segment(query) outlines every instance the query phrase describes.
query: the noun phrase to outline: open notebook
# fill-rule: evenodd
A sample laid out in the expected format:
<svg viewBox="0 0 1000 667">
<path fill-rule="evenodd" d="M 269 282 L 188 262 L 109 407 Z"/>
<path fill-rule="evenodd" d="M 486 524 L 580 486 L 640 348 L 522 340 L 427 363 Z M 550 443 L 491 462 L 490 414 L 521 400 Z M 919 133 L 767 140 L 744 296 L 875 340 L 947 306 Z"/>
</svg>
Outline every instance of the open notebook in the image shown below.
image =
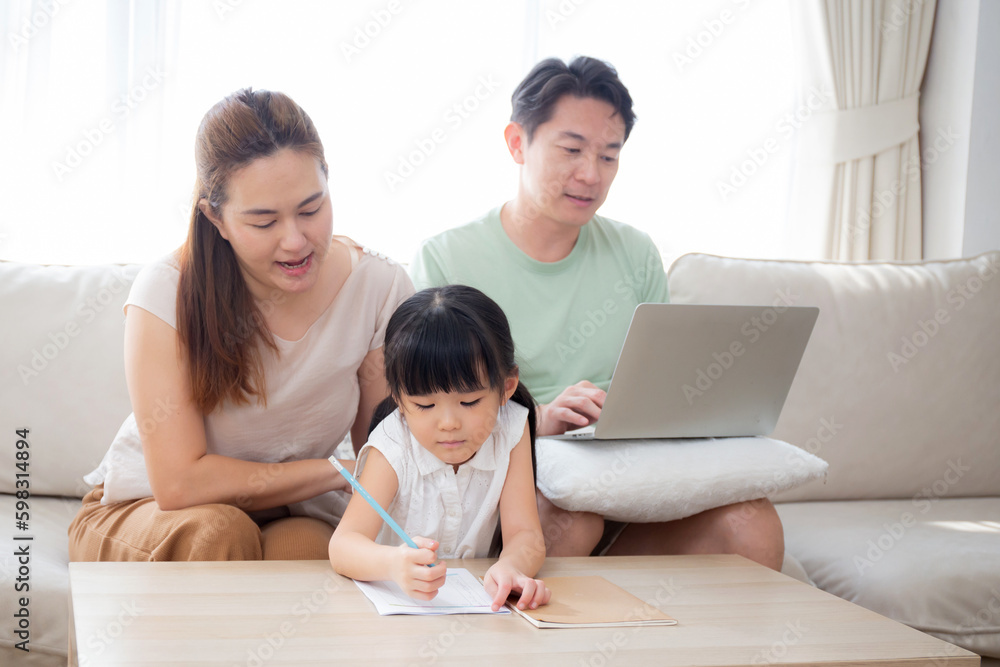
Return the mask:
<svg viewBox="0 0 1000 667">
<path fill-rule="evenodd" d="M 373 604 L 380 615 L 406 614 L 411 615 L 473 614 L 511 613 L 502 606 L 497 613 L 491 610 L 492 600 L 485 591 L 482 583 L 465 568 L 448 568 L 446 582 L 431 601 L 418 601 L 407 596 L 398 585 L 391 581 L 355 582 L 357 586 Z"/>
</svg>

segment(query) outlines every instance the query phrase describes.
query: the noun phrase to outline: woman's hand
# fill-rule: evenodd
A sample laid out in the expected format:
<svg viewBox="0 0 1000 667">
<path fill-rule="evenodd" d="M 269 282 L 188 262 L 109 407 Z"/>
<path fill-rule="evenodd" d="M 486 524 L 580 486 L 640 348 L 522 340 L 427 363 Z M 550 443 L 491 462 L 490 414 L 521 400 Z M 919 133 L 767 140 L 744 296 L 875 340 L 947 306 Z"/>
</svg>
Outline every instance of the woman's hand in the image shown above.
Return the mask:
<svg viewBox="0 0 1000 667">
<path fill-rule="evenodd" d="M 398 546 L 393 562 L 392 580 L 411 598 L 426 601 L 433 599 L 446 581 L 447 567 L 443 561 L 437 562 L 437 550 L 440 543 L 423 537 L 415 537 L 414 541 L 420 548 L 414 549 L 406 545 Z"/>
<path fill-rule="evenodd" d="M 560 435 L 567 431 L 587 426 L 597 421 L 600 415 L 607 393 L 589 381 L 581 381 L 563 390 L 551 403 L 539 406 L 538 413 L 537 436 Z"/>
<path fill-rule="evenodd" d="M 551 596 L 551 592 L 542 580 L 529 577 L 525 575 L 503 559 L 502 559 L 489 568 L 484 578 L 484 586 L 486 591 L 493 599 L 492 610 L 497 611 L 502 607 L 511 592 L 520 592 L 521 596 L 517 604 L 518 609 L 534 609 L 549 602 Z"/>
<path fill-rule="evenodd" d="M 353 493 L 353 489 L 345 476 L 338 471 L 337 472 L 337 476 L 339 479 L 337 485 L 333 490 L 338 491 L 344 491 L 349 493 Z M 357 461 L 354 459 L 343 459 L 337 458 L 337 460 L 347 471 L 353 475 L 356 467 Z"/>
</svg>

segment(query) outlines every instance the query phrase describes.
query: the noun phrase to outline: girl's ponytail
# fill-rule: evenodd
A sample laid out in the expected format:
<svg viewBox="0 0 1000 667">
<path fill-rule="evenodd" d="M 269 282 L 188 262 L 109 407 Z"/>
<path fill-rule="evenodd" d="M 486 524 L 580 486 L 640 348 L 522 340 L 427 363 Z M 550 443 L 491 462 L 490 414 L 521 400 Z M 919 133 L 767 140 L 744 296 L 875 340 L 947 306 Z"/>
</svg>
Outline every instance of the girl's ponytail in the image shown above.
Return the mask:
<svg viewBox="0 0 1000 667">
<path fill-rule="evenodd" d="M 533 448 L 536 437 L 536 412 L 535 403 L 528 389 L 523 383 L 519 381 L 518 385 L 510 399 L 520 404 L 529 410 L 528 420 L 530 440 Z"/>
<path fill-rule="evenodd" d="M 510 400 L 514 401 L 522 405 L 528 409 L 528 418 L 529 434 L 531 449 L 532 472 L 534 480 L 537 480 L 537 472 L 535 446 L 536 436 L 536 408 L 535 403 L 528 389 L 520 380 L 517 387 L 512 395 Z"/>
<path fill-rule="evenodd" d="M 396 410 L 397 406 L 391 394 L 378 404 L 373 412 L 368 428 L 368 435 L 370 435 L 378 425 L 382 421 Z"/>
</svg>

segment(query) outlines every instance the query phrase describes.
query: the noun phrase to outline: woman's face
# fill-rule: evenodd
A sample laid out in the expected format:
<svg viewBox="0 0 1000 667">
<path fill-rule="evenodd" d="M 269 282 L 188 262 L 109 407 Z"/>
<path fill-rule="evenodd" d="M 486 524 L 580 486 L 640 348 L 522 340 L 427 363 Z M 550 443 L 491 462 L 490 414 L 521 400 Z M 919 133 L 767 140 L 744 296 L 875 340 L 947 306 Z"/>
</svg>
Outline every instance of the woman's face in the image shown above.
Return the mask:
<svg viewBox="0 0 1000 667">
<path fill-rule="evenodd" d="M 227 187 L 228 200 L 222 207 L 220 219 L 213 214 L 203 200 L 201 209 L 231 245 L 252 294 L 260 301 L 271 296 L 275 289 L 288 293 L 304 293 L 315 285 L 332 241 L 332 212 L 327 181 L 318 160 L 307 152 L 283 149 L 273 155 L 257 159 L 232 174 Z"/>
</svg>

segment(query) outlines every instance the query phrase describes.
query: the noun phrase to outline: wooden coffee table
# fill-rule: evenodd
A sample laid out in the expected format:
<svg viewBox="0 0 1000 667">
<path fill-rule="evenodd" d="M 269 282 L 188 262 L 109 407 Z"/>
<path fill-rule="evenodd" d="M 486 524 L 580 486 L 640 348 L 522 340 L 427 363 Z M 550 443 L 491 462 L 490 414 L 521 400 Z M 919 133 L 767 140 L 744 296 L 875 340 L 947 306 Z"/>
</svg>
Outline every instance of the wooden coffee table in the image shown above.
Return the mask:
<svg viewBox="0 0 1000 667">
<path fill-rule="evenodd" d="M 737 556 L 662 556 L 656 557 L 556 558 L 548 559 L 540 576 L 600 574 L 679 620 L 676 627 L 538 630 L 516 615 L 379 616 L 351 580 L 335 574 L 327 561 L 196 563 L 70 563 L 71 608 L 70 665 L 243 665 L 247 667 L 321 665 L 564 665 L 602 667 L 610 665 L 850 665 L 970 667 L 980 664 L 975 655 Z M 492 560 L 449 561 L 482 576 Z"/>
</svg>

